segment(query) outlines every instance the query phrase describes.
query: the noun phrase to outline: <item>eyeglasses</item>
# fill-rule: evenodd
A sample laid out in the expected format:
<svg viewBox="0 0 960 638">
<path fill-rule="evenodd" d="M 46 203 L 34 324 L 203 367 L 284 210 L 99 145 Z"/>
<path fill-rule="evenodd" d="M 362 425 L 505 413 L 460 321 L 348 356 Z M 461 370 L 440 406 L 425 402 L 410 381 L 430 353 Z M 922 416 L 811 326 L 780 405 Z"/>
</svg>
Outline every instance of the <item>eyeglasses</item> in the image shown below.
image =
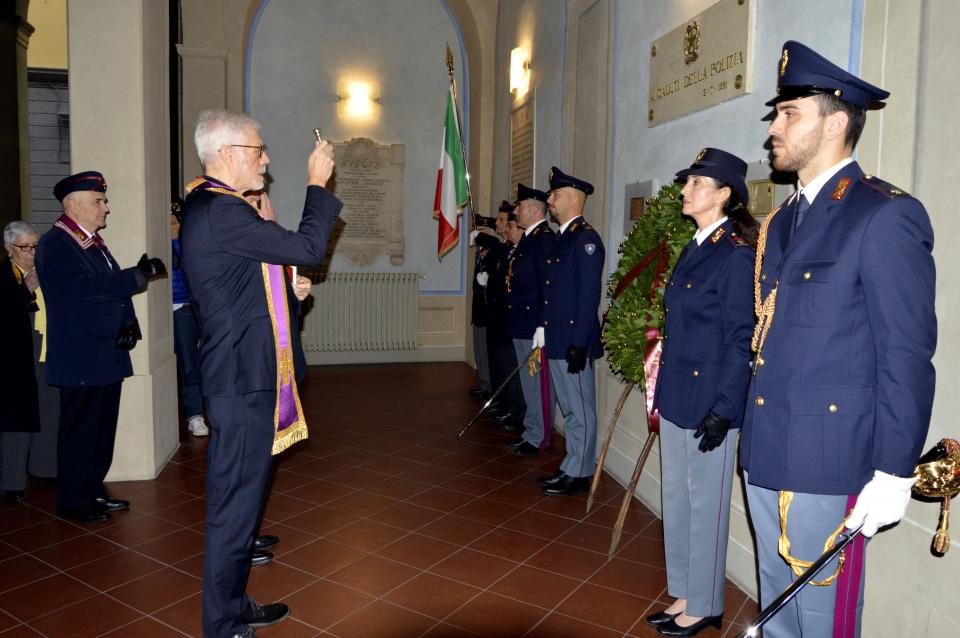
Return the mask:
<svg viewBox="0 0 960 638">
<path fill-rule="evenodd" d="M 230 144 L 223 147 L 234 147 L 251 148 L 257 150 L 257 157 L 260 158 L 263 154 L 265 150 L 265 145 L 262 144 L 257 146 L 252 145 L 234 144 Z"/>
<path fill-rule="evenodd" d="M 12 244 L 23 252 L 35 252 L 39 244 L 34 244 L 24 245 Z"/>
</svg>

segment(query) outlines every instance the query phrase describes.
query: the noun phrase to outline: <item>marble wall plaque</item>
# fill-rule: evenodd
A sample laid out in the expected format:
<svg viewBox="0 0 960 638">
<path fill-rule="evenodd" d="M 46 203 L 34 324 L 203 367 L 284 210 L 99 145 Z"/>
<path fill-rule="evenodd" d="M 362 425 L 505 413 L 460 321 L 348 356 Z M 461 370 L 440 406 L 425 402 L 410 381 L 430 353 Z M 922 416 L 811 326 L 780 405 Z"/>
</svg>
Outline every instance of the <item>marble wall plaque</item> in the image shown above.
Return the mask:
<svg viewBox="0 0 960 638">
<path fill-rule="evenodd" d="M 527 102 L 513 110 L 511 116 L 511 131 L 510 180 L 511 188 L 516 188 L 516 184 L 521 183 L 533 187 L 534 181 L 534 100 L 532 96 Z"/>
<path fill-rule="evenodd" d="M 721 0 L 653 42 L 650 49 L 650 83 L 648 105 L 648 126 L 652 127 L 753 91 L 754 75 L 755 0 Z"/>
<path fill-rule="evenodd" d="M 404 237 L 403 186 L 405 155 L 405 146 L 401 144 L 378 144 L 369 138 L 354 138 L 348 141 L 333 144 L 336 157 L 334 193 L 344 203 L 340 218 L 344 222 L 334 251 L 355 266 L 370 266 L 381 254 L 388 254 L 392 265 L 403 265 L 405 248 Z"/>
</svg>

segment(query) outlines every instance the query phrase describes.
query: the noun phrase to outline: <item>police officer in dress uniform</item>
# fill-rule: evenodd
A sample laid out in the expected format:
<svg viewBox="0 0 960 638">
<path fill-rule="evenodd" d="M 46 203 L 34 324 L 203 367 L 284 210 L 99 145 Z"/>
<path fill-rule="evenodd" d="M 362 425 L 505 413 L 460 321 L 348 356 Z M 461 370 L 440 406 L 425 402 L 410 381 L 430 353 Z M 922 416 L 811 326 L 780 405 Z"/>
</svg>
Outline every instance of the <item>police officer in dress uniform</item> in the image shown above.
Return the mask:
<svg viewBox="0 0 960 638">
<path fill-rule="evenodd" d="M 487 352 L 487 339 L 488 307 L 486 289 L 489 276 L 487 262 L 488 250 L 479 246 L 475 249 L 474 258 L 474 274 L 472 286 L 471 320 L 473 336 L 474 353 L 479 386 L 470 390 L 471 396 L 484 401 L 489 398 L 491 390 L 489 358 Z M 493 230 L 495 226 L 495 219 L 476 214 L 474 221 L 476 229 L 485 228 Z M 471 245 L 475 244 L 473 234 L 480 231 L 474 230 L 471 234 Z"/>
<path fill-rule="evenodd" d="M 902 190 L 864 172 L 851 157 L 870 107 L 890 94 L 850 74 L 802 44 L 788 40 L 782 48 L 777 95 L 766 104 L 776 108 L 769 130 L 774 169 L 798 173 L 798 191 L 766 219 L 758 244 L 757 299 L 758 323 L 754 338 L 754 370 L 741 437 L 740 459 L 747 479 L 747 496 L 758 547 L 761 605 L 767 605 L 789 585 L 795 572 L 785 561 L 815 559 L 844 520 L 848 528 L 862 527 L 866 538 L 901 519 L 909 502 L 913 472 L 927 433 L 934 391 L 934 370 L 931 361 L 936 345 L 935 286 L 932 225 L 922 204 Z M 835 565 L 825 570 L 827 584 L 807 587 L 763 629 L 766 638 L 858 635 L 862 604 L 863 538 L 847 549 L 844 569 L 834 581 Z M 789 540 L 789 551 L 777 552 L 781 533 Z M 787 507 L 782 530 L 777 504 Z"/>
<path fill-rule="evenodd" d="M 506 281 L 509 265 L 515 246 L 508 233 L 508 224 L 515 223 L 514 206 L 505 201 L 501 205 L 493 234 L 487 229 L 476 230 L 471 234 L 474 242 L 487 253 L 485 259 L 487 277 L 484 292 L 487 303 L 487 345 L 490 364 L 491 384 L 494 390 L 500 387 L 516 367 L 517 361 L 512 341 L 507 332 L 507 286 Z M 520 430 L 526 406 L 517 374 L 508 381 L 494 403 L 488 409 L 508 432 L 516 432 Z"/>
<path fill-rule="evenodd" d="M 529 356 L 532 349 L 543 345 L 543 329 L 539 322 L 539 313 L 544 303 L 545 281 L 547 269 L 547 259 L 556 244 L 556 236 L 546 220 L 547 206 L 547 193 L 521 184 L 517 185 L 516 223 L 524 231 L 510 260 L 507 274 L 508 334 L 512 338 L 517 362 L 522 361 Z M 520 457 L 535 458 L 549 442 L 549 435 L 553 420 L 553 398 L 542 402 L 540 371 L 533 375 L 522 369 L 518 374 L 527 408 L 521 438 L 504 444 Z M 544 414 L 543 407 L 545 403 L 550 406 L 549 414 Z"/>
<path fill-rule="evenodd" d="M 565 174 L 555 166 L 549 173 L 550 192 L 548 202 L 551 211 L 560 225 L 556 246 L 547 259 L 540 316 L 544 343 L 548 359 L 553 389 L 564 415 L 566 454 L 558 472 L 538 479 L 547 495 L 564 495 L 587 490 L 596 465 L 595 453 L 597 424 L 593 360 L 603 355 L 598 314 L 603 284 L 604 247 L 599 234 L 581 217 L 586 197 L 593 193 L 593 186 L 587 182 Z"/>
<path fill-rule="evenodd" d="M 667 609 L 646 618 L 662 635 L 691 636 L 708 626 L 721 627 L 724 607 L 725 567 L 737 429 L 741 423 L 750 371 L 750 343 L 754 325 L 752 276 L 758 225 L 746 208 L 748 193 L 745 179 L 747 164 L 739 158 L 720 149 L 704 148 L 689 168 L 677 172 L 676 180 L 684 182 L 682 213 L 695 221 L 699 230 L 684 249 L 665 286 L 664 301 L 666 320 L 662 353 L 653 406 L 660 411 L 661 477 L 665 554 L 669 595 L 676 600 Z"/>
<path fill-rule="evenodd" d="M 109 210 L 106 194 L 107 184 L 100 172 L 88 171 L 67 177 L 56 184 L 53 191 L 65 211 L 45 235 L 37 248 L 36 268 L 46 304 L 48 337 L 46 372 L 48 384 L 60 387 L 60 417 L 58 435 L 57 515 L 79 522 L 95 522 L 110 519 L 110 512 L 129 508 L 129 501 L 109 498 L 103 482 L 112 462 L 123 378 L 133 375 L 129 352 L 142 337 L 130 296 L 144 289 L 148 281 L 167 272 L 161 260 L 143 255 L 135 267 L 121 269 L 97 232 L 105 227 Z"/>
<path fill-rule="evenodd" d="M 300 412 L 295 383 L 305 369 L 290 286 L 276 266 L 283 264 L 306 266 L 322 262 L 341 204 L 325 187 L 334 167 L 332 146 L 317 140 L 307 163 L 307 189 L 303 215 L 296 233 L 264 219 L 242 194 L 262 189 L 269 159 L 258 131 L 259 123 L 244 114 L 205 110 L 198 119 L 194 140 L 206 174 L 190 183 L 181 233 L 181 264 L 201 326 L 200 350 L 201 388 L 211 428 L 206 479 L 206 516 L 203 588 L 203 637 L 253 637 L 255 628 L 275 624 L 290 614 L 285 603 L 261 605 L 245 595 L 256 531 L 262 513 L 277 444 L 291 443 L 280 429 L 280 415 Z M 299 418 L 288 430 L 302 426 Z"/>
</svg>

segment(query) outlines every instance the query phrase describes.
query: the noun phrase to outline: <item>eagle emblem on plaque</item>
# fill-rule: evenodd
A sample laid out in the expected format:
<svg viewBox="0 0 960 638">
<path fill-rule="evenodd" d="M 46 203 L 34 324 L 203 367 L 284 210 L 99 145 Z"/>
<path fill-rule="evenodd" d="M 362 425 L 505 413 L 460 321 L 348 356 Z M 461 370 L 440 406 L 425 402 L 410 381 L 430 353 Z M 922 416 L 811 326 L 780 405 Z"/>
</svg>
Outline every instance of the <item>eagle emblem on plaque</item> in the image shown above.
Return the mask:
<svg viewBox="0 0 960 638">
<path fill-rule="evenodd" d="M 696 61 L 699 57 L 698 52 L 701 42 L 701 28 L 698 21 L 695 20 L 687 25 L 683 40 L 683 48 L 685 64 L 689 65 Z"/>
</svg>

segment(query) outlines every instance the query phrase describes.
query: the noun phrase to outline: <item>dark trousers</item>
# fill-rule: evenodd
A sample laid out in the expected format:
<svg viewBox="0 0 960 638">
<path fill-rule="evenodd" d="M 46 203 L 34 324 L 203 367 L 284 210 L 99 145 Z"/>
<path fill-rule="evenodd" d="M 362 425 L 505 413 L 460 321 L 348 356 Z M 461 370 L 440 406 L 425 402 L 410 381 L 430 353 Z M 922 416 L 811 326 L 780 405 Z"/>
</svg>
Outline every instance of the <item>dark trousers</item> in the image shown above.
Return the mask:
<svg viewBox="0 0 960 638">
<path fill-rule="evenodd" d="M 265 502 L 273 460 L 271 453 L 274 434 L 273 420 L 276 397 L 276 391 L 262 391 L 239 396 L 205 398 L 206 414 L 210 422 L 211 434 L 207 451 L 208 465 L 206 480 L 206 530 L 203 587 L 203 634 L 205 638 L 220 638 L 247 630 L 240 616 L 250 603 L 245 594 L 254 539 Z"/>
<path fill-rule="evenodd" d="M 174 311 L 174 345 L 181 388 L 181 401 L 187 418 L 203 414 L 200 384 L 199 353 L 198 349 L 199 333 L 198 323 L 191 304 L 188 303 Z"/>
<path fill-rule="evenodd" d="M 60 387 L 60 418 L 57 449 L 58 469 L 58 509 L 71 510 L 85 510 L 92 506 L 94 499 L 107 497 L 103 482 L 112 462 L 119 409 L 122 381 L 103 386 Z"/>
<path fill-rule="evenodd" d="M 518 362 L 512 340 L 488 340 L 490 364 L 491 385 L 495 391 L 517 366 Z M 522 419 L 526 412 L 526 406 L 519 378 L 515 375 L 503 390 L 497 400 L 498 404 L 508 410 L 516 417 Z"/>
</svg>

